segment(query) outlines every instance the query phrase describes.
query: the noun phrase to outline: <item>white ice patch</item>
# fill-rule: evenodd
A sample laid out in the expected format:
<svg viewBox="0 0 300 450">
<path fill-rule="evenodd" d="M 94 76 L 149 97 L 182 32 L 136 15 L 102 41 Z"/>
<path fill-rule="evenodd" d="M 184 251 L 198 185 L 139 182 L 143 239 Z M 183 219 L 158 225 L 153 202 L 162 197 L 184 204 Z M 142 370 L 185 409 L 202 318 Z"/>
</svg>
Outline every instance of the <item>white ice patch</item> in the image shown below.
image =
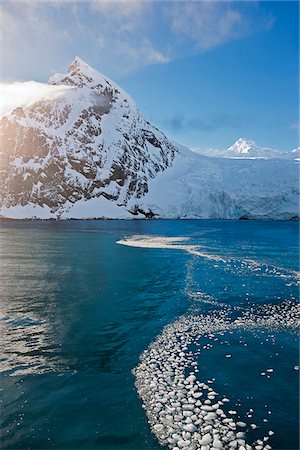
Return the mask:
<svg viewBox="0 0 300 450">
<path fill-rule="evenodd" d="M 265 305 L 257 309 L 248 311 L 234 321 L 230 321 L 225 311 L 208 315 L 200 315 L 182 316 L 172 324 L 166 326 L 163 331 L 140 357 L 140 363 L 133 371 L 136 378 L 136 386 L 138 393 L 142 400 L 152 431 L 156 436 L 161 444 L 172 449 L 184 449 L 188 450 L 207 449 L 237 448 L 249 450 L 256 448 L 263 441 L 262 450 L 266 450 L 272 448 L 267 443 L 270 436 L 266 436 L 251 443 L 247 442 L 247 432 L 249 428 L 256 429 L 257 425 L 244 422 L 240 420 L 236 411 L 224 411 L 223 406 L 228 400 L 213 390 L 212 385 L 213 381 L 207 381 L 199 380 L 196 358 L 196 353 L 191 350 L 193 345 L 199 347 L 202 337 L 211 334 L 215 336 L 226 331 L 239 330 L 262 330 L 266 328 L 277 329 L 296 329 L 298 325 L 297 314 L 300 310 L 299 306 L 287 301 L 279 305 Z"/>
<path fill-rule="evenodd" d="M 226 259 L 218 255 L 206 253 L 207 252 L 200 251 L 201 246 L 197 245 L 180 244 L 190 239 L 187 237 L 168 237 L 156 236 L 138 235 L 130 238 L 122 239 L 116 242 L 119 244 L 133 247 L 148 248 L 170 249 L 175 250 L 182 250 L 194 255 L 213 260 L 226 262 Z"/>
<path fill-rule="evenodd" d="M 182 250 L 192 255 L 222 263 L 236 263 L 240 266 L 237 269 L 233 266 L 229 267 L 231 271 L 241 273 L 241 269 L 243 270 L 255 272 L 259 276 L 265 276 L 269 275 L 284 278 L 290 280 L 299 281 L 299 272 L 279 267 L 268 263 L 256 261 L 252 259 L 243 259 L 231 256 L 220 255 L 213 253 L 208 253 L 203 246 L 186 244 L 182 243 L 188 241 L 189 237 L 168 237 L 144 235 L 136 235 L 131 237 L 122 239 L 116 242 L 119 244 L 134 247 L 178 250 Z"/>
<path fill-rule="evenodd" d="M 117 241 L 118 244 L 125 245 L 133 247 L 148 248 L 169 248 L 173 249 L 179 248 L 185 251 L 187 247 L 193 247 L 191 246 L 176 244 L 179 242 L 189 241 L 189 238 L 185 237 L 166 237 L 160 236 L 140 235 L 136 235 L 129 238 L 125 238 Z"/>
</svg>

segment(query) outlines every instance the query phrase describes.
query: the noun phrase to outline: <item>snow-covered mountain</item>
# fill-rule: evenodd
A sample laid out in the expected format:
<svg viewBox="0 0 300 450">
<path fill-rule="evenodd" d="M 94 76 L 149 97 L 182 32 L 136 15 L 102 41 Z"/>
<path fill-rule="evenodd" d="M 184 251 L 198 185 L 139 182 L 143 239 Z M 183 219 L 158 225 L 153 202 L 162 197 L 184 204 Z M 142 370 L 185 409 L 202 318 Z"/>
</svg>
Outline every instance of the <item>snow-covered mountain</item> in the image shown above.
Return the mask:
<svg viewBox="0 0 300 450">
<path fill-rule="evenodd" d="M 78 57 L 70 65 L 67 75 L 53 75 L 48 82 L 55 85 L 65 85 L 74 87 L 53 98 L 42 99 L 25 108 L 18 108 L 1 119 L 0 125 L 1 147 L 1 205 L 9 208 L 20 205 L 24 215 L 30 214 L 28 205 L 35 205 L 36 215 L 59 217 L 63 213 L 71 209 L 78 201 L 96 198 L 112 201 L 121 207 L 126 205 L 131 197 L 138 199 L 148 191 L 148 181 L 171 165 L 176 152 L 174 145 L 161 133 L 153 127 L 140 115 L 134 102 L 127 93 L 110 80 L 93 69 Z M 95 215 L 101 215 L 101 211 L 95 210 Z"/>
<path fill-rule="evenodd" d="M 196 154 L 188 149 L 168 140 L 166 136 L 143 118 L 131 97 L 112 81 L 99 73 L 79 58 L 75 58 L 65 75 L 57 74 L 50 78 L 49 84 L 64 87 L 54 96 L 42 98 L 27 106 L 19 107 L 3 116 L 0 121 L 0 216 L 10 218 L 137 218 L 150 217 L 173 218 L 256 218 L 289 219 L 298 216 L 298 169 L 295 160 L 262 159 L 250 160 L 212 158 Z"/>
<path fill-rule="evenodd" d="M 197 153 L 208 156 L 216 157 L 229 158 L 259 159 L 294 159 L 299 158 L 299 148 L 288 152 L 284 152 L 277 150 L 259 146 L 252 140 L 244 138 L 239 138 L 233 145 L 228 148 L 224 150 L 210 149 L 204 149 L 198 148 L 193 150 Z"/>
</svg>

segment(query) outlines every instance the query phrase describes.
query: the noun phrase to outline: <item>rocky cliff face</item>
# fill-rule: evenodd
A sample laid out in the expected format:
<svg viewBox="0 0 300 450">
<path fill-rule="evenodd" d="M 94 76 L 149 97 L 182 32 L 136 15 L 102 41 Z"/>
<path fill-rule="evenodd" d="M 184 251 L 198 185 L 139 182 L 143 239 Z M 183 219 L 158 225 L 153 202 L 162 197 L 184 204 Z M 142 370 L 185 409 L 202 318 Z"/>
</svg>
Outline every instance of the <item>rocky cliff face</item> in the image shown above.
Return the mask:
<svg viewBox="0 0 300 450">
<path fill-rule="evenodd" d="M 55 75 L 48 82 L 52 84 L 63 84 L 72 88 L 53 99 L 43 99 L 25 108 L 18 108 L 0 120 L 1 161 L 0 182 L 0 204 L 5 207 L 24 206 L 30 204 L 46 207 L 57 217 L 63 212 L 67 211 L 75 202 L 102 196 L 125 207 L 132 196 L 139 200 L 148 190 L 148 181 L 156 176 L 158 172 L 166 170 L 172 163 L 176 152 L 174 145 L 160 132 L 149 124 L 140 114 L 133 100 L 114 83 L 94 70 L 77 57 L 70 66 L 66 75 Z"/>
<path fill-rule="evenodd" d="M 0 217 L 17 218 L 131 218 L 136 217 L 237 219 L 251 218 L 290 219 L 298 216 L 299 195 L 298 180 L 298 161 L 291 159 L 265 159 L 217 158 L 196 154 L 188 149 L 172 142 L 142 117 L 131 97 L 113 82 L 96 71 L 79 58 L 75 58 L 65 75 L 56 74 L 49 81 L 50 85 L 56 85 L 57 95 L 43 98 L 26 107 L 20 107 L 0 118 Z"/>
</svg>

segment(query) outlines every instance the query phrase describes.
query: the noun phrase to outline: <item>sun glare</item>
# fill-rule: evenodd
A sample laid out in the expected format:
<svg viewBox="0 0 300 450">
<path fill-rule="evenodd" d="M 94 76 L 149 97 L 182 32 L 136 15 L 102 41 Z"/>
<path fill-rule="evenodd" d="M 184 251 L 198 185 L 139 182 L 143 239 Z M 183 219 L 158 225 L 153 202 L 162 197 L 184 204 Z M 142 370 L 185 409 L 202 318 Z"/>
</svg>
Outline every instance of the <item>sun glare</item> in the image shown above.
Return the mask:
<svg viewBox="0 0 300 450">
<path fill-rule="evenodd" d="M 0 83 L 0 115 L 8 113 L 19 106 L 24 107 L 44 98 L 54 98 L 67 90 L 72 88 L 71 86 L 59 85 L 59 86 L 31 81 L 27 82 Z"/>
</svg>

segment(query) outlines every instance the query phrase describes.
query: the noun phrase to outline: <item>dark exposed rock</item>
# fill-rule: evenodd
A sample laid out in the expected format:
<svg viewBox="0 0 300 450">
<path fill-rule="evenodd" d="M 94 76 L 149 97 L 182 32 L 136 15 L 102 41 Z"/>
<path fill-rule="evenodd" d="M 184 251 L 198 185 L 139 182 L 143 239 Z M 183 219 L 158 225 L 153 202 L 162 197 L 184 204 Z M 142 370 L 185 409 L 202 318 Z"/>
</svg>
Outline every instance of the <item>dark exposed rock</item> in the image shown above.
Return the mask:
<svg viewBox="0 0 300 450">
<path fill-rule="evenodd" d="M 144 215 L 146 219 L 153 219 L 156 217 L 158 217 L 158 215 L 154 213 L 149 209 L 149 211 L 145 211 L 137 205 L 135 205 L 135 207 L 128 211 L 134 216 L 138 216 L 139 214 Z"/>
</svg>

